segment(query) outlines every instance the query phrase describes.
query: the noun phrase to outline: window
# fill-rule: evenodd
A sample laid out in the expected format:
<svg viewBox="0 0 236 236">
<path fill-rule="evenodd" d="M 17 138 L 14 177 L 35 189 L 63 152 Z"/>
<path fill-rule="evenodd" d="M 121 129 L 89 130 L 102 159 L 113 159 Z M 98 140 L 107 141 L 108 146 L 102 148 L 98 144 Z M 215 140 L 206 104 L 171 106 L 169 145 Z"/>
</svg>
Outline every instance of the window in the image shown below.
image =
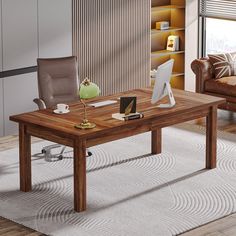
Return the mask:
<svg viewBox="0 0 236 236">
<path fill-rule="evenodd" d="M 236 50 L 236 0 L 200 0 L 199 3 L 200 29 L 200 33 L 202 33 L 200 40 L 200 45 L 201 53 L 200 51 L 201 56 L 205 56 L 210 53 L 232 52 Z"/>
<path fill-rule="evenodd" d="M 205 25 L 205 53 L 206 55 L 210 53 L 231 52 L 236 51 L 236 21 L 226 20 L 217 19 L 211 18 L 206 18 Z"/>
</svg>

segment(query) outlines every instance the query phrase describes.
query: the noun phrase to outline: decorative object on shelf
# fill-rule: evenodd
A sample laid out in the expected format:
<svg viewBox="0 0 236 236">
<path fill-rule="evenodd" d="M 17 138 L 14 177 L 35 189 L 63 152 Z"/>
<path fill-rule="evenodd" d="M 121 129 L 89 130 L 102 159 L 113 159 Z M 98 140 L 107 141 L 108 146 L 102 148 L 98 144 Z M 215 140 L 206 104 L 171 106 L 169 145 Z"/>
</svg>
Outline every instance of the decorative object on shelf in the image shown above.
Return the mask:
<svg viewBox="0 0 236 236">
<path fill-rule="evenodd" d="M 159 30 L 165 30 L 169 29 L 169 22 L 167 21 L 159 21 L 161 22 L 156 22 L 156 29 Z"/>
<path fill-rule="evenodd" d="M 84 106 L 84 117 L 82 123 L 75 125 L 76 128 L 83 129 L 90 129 L 96 127 L 96 124 L 88 122 L 87 115 L 86 104 L 84 101 L 84 100 L 94 98 L 98 96 L 100 92 L 100 90 L 98 86 L 94 83 L 90 82 L 91 81 L 87 78 L 85 78 L 81 84 L 78 92 L 82 103 Z"/>
<path fill-rule="evenodd" d="M 120 111 L 121 115 L 123 112 L 125 115 L 129 115 L 131 113 L 136 113 L 136 97 L 121 97 L 120 100 Z"/>
<path fill-rule="evenodd" d="M 179 51 L 179 36 L 174 35 L 170 35 L 168 38 L 167 43 L 167 50 L 170 51 Z"/>
</svg>

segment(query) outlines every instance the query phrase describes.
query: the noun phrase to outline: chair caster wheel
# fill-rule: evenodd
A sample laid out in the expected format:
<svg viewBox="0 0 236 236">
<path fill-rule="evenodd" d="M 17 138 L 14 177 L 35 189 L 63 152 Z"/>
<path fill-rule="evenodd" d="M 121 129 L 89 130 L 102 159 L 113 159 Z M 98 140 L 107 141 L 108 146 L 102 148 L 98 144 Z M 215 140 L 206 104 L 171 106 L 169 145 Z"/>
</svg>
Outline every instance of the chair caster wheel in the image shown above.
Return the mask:
<svg viewBox="0 0 236 236">
<path fill-rule="evenodd" d="M 88 156 L 92 156 L 92 152 L 88 151 Z"/>
</svg>

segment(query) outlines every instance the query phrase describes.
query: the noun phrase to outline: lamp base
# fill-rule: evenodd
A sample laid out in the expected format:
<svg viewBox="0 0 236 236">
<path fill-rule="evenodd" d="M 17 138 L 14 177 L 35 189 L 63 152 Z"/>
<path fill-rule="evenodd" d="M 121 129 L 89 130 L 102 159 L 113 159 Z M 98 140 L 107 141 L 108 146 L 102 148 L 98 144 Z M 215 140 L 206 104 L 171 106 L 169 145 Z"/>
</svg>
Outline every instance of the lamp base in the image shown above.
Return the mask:
<svg viewBox="0 0 236 236">
<path fill-rule="evenodd" d="M 79 124 L 77 124 L 76 123 L 75 128 L 82 129 L 91 129 L 96 127 L 96 124 L 94 123 L 87 122 L 83 122 Z"/>
</svg>

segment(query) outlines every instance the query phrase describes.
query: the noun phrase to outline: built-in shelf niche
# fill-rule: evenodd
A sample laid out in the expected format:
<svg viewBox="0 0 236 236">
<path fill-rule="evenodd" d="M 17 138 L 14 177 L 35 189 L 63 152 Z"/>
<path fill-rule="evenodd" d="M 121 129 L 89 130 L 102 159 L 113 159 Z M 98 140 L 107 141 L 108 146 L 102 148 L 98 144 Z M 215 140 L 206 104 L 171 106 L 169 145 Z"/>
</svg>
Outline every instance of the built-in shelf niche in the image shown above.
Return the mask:
<svg viewBox="0 0 236 236">
<path fill-rule="evenodd" d="M 152 0 L 151 19 L 151 69 L 155 69 L 161 64 L 170 59 L 174 59 L 175 60 L 171 83 L 174 88 L 184 89 L 184 85 L 185 73 L 184 69 L 185 51 L 185 0 Z M 180 50 L 174 52 L 166 50 L 167 42 L 167 38 L 171 35 L 178 35 L 180 39 Z M 156 21 L 168 21 L 170 24 L 170 28 L 167 30 L 156 30 Z"/>
</svg>

